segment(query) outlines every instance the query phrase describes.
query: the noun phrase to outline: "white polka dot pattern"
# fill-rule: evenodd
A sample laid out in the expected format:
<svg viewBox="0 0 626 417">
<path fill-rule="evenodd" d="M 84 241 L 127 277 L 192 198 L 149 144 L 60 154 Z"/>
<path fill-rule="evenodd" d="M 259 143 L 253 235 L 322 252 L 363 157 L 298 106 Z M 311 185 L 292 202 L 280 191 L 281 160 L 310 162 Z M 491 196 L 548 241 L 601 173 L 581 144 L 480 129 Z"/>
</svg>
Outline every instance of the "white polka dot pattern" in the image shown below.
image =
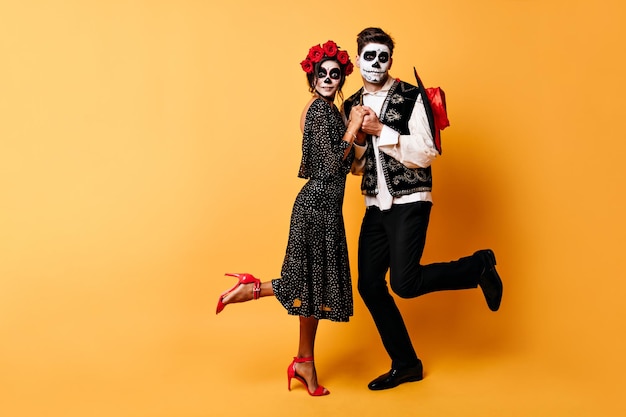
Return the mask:
<svg viewBox="0 0 626 417">
<path fill-rule="evenodd" d="M 293 207 L 287 248 L 280 278 L 272 281 L 275 296 L 287 310 L 289 314 L 345 322 L 353 313 L 352 289 L 342 208 L 346 180 L 354 155 L 353 149 L 346 160 L 341 160 L 348 143 L 341 140 L 346 130 L 338 109 L 321 99 L 317 99 L 311 105 L 307 112 L 303 137 L 303 153 L 299 176 L 309 179 L 297 196 Z"/>
</svg>

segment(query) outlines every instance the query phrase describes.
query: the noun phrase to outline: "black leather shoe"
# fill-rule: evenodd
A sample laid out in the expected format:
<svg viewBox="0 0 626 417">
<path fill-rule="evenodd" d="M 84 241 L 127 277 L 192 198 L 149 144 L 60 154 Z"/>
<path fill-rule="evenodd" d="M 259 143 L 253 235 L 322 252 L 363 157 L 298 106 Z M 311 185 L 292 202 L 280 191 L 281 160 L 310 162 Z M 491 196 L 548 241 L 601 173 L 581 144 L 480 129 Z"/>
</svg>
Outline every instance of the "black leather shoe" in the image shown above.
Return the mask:
<svg viewBox="0 0 626 417">
<path fill-rule="evenodd" d="M 423 379 L 423 370 L 421 362 L 418 366 L 399 370 L 400 369 L 392 369 L 387 373 L 375 379 L 368 384 L 368 388 L 371 390 L 383 390 L 393 388 L 401 384 L 406 382 L 419 381 Z"/>
<path fill-rule="evenodd" d="M 495 268 L 496 262 L 495 255 L 492 250 L 488 249 L 484 250 L 476 251 L 475 255 L 480 257 L 482 260 L 484 265 L 484 269 L 479 279 L 479 283 L 484 295 L 488 306 L 492 311 L 496 311 L 499 309 L 502 297 L 503 289 L 503 284 Z"/>
</svg>

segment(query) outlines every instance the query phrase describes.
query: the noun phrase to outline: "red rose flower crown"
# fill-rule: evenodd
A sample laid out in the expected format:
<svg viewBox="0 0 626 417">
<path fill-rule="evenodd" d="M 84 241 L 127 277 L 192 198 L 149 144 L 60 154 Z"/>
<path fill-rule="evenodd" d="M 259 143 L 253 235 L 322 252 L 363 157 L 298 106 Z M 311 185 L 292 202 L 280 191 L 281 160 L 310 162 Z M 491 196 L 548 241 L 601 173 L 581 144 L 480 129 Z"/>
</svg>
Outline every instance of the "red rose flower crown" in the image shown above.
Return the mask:
<svg viewBox="0 0 626 417">
<path fill-rule="evenodd" d="M 334 41 L 329 40 L 322 45 L 315 45 L 310 48 L 306 58 L 300 63 L 301 67 L 307 74 L 311 74 L 314 70 L 315 64 L 326 58 L 335 58 L 340 64 L 340 66 L 346 76 L 350 75 L 353 71 L 353 65 L 349 58 L 349 54 L 345 51 L 340 49 Z"/>
</svg>

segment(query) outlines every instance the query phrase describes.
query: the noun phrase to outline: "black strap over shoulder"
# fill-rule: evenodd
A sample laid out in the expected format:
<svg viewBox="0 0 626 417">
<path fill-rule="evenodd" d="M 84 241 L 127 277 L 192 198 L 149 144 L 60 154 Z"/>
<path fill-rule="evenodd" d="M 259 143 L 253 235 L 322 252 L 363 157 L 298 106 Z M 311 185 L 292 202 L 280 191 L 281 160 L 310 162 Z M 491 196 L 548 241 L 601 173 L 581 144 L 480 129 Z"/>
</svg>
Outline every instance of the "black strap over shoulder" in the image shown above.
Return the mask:
<svg viewBox="0 0 626 417">
<path fill-rule="evenodd" d="M 429 125 L 433 139 L 433 141 L 436 136 L 436 131 L 434 118 L 432 108 L 425 89 L 424 85 L 419 77 L 415 67 L 414 68 L 414 73 L 416 80 L 418 88 L 420 92 L 426 113 L 428 119 Z M 440 154 L 441 152 L 440 148 L 439 150 Z"/>
</svg>

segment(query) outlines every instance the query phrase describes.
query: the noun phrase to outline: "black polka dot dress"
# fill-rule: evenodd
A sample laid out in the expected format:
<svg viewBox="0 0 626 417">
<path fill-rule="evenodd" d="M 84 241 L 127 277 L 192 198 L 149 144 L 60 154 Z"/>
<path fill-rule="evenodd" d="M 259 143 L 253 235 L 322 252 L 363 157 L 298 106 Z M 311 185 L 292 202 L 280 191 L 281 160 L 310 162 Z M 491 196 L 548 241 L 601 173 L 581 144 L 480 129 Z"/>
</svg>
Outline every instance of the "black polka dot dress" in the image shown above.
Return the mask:
<svg viewBox="0 0 626 417">
<path fill-rule="evenodd" d="M 300 177 L 309 179 L 297 196 L 293 208 L 287 247 L 280 278 L 272 281 L 275 296 L 291 315 L 346 322 L 353 313 L 353 299 L 346 239 L 342 210 L 346 180 L 354 155 L 353 149 L 343 161 L 344 150 L 349 146 L 342 138 L 345 132 L 345 127 L 337 107 L 318 97 L 313 101 L 306 114 L 303 137 L 302 160 L 299 173 Z"/>
</svg>

